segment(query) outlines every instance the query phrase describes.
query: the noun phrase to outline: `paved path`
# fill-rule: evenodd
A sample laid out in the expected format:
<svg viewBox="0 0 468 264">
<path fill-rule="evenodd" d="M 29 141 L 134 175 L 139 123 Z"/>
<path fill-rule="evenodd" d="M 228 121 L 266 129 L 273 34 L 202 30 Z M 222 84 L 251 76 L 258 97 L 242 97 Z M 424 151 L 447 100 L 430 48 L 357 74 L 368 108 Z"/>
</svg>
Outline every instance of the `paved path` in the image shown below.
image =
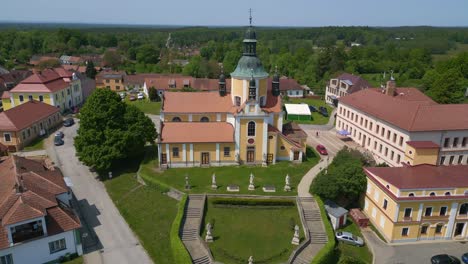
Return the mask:
<svg viewBox="0 0 468 264">
<path fill-rule="evenodd" d="M 328 123 L 324 125 L 320 125 L 304 124 L 300 124 L 300 127 L 305 130 L 329 130 L 333 128 L 334 126 L 336 110 L 336 108 L 330 113 L 330 117 Z"/>
<path fill-rule="evenodd" d="M 62 170 L 64 176 L 69 177 L 73 184 L 72 190 L 77 198 L 84 226 L 90 229 L 83 241 L 84 246 L 89 239 L 95 239 L 96 243 L 90 245 L 84 249 L 85 253 L 96 252 L 101 252 L 100 257 L 94 253 L 89 256 L 85 255 L 85 260 L 87 264 L 102 263 L 108 264 L 147 263 L 153 263 L 117 209 L 108 195 L 102 182 L 95 179 L 95 175 L 89 171 L 89 168 L 81 164 L 75 155 L 75 150 L 73 144 L 73 139 L 76 135 L 76 131 L 79 125 L 78 123 L 71 127 L 61 129 L 65 134 L 64 145 L 55 147 L 49 141 L 46 145 L 48 154 L 51 158 Z"/>
<path fill-rule="evenodd" d="M 208 249 L 204 244 L 200 237 L 200 232 L 201 220 L 203 217 L 206 195 L 189 195 L 187 200 L 187 204 L 184 213 L 183 223 L 181 232 L 180 237 L 191 257 L 194 264 L 209 264 L 213 263 L 213 259 Z"/>
<path fill-rule="evenodd" d="M 35 150 L 33 151 L 22 151 L 13 153 L 11 154 L 23 157 L 27 157 L 42 156 L 46 156 L 47 154 L 45 150 Z"/>
<path fill-rule="evenodd" d="M 299 201 L 301 204 L 302 209 L 302 213 L 304 217 L 306 231 L 306 239 L 310 237 L 310 241 L 306 244 L 308 245 L 300 251 L 296 258 L 293 259 L 292 264 L 308 264 L 312 261 L 315 256 L 323 247 L 327 243 L 328 239 L 322 220 L 320 211 L 319 207 L 314 198 L 310 197 L 299 197 Z"/>
<path fill-rule="evenodd" d="M 462 242 L 448 241 L 424 241 L 416 243 L 404 243 L 390 245 L 384 242 L 372 231 L 366 228 L 362 233 L 368 245 L 371 249 L 374 255 L 374 264 L 402 264 L 425 263 L 430 263 L 430 258 L 435 255 L 442 254 L 448 254 L 456 257 L 460 259 L 461 255 L 467 252 L 468 250 L 466 243 Z"/>
</svg>

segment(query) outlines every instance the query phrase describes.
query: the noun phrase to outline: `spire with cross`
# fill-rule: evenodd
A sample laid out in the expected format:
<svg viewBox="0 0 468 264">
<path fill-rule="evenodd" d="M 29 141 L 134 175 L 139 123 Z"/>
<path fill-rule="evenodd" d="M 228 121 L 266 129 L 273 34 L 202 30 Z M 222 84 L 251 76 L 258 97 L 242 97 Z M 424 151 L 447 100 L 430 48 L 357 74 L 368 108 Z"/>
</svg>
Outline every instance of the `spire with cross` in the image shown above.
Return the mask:
<svg viewBox="0 0 468 264">
<path fill-rule="evenodd" d="M 250 7 L 249 12 L 249 23 L 251 27 L 252 25 L 252 10 Z"/>
</svg>

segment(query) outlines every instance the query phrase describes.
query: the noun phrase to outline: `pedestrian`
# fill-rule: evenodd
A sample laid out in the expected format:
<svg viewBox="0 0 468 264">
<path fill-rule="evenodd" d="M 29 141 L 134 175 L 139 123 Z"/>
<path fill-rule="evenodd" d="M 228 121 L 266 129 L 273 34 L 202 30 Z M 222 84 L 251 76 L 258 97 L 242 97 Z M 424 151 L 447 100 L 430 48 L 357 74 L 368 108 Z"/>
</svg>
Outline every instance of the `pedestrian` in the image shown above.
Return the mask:
<svg viewBox="0 0 468 264">
<path fill-rule="evenodd" d="M 319 137 L 319 133 L 320 132 L 316 131 L 316 137 Z"/>
</svg>

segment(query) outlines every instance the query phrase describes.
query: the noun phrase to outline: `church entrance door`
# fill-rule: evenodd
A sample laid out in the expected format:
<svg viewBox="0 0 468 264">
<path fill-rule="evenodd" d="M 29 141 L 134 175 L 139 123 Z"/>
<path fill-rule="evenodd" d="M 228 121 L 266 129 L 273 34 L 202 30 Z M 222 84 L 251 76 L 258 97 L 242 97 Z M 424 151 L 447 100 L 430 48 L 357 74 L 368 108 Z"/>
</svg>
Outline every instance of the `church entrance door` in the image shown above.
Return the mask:
<svg viewBox="0 0 468 264">
<path fill-rule="evenodd" d="M 247 163 L 253 163 L 255 160 L 255 147 L 247 147 Z"/>
<path fill-rule="evenodd" d="M 208 165 L 210 163 L 209 158 L 209 153 L 207 152 L 202 152 L 201 155 L 201 164 L 204 165 Z"/>
</svg>

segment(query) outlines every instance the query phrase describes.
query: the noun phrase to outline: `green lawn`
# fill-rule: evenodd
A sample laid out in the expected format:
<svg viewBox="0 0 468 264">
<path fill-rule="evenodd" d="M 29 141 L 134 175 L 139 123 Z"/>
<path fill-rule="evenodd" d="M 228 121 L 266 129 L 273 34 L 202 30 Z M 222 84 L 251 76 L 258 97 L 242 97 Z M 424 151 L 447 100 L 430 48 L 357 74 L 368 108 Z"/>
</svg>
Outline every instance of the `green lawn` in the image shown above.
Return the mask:
<svg viewBox="0 0 468 264">
<path fill-rule="evenodd" d="M 44 142 L 46 138 L 47 137 L 43 137 L 39 138 L 34 141 L 28 146 L 23 149 L 24 151 L 28 151 L 43 150 L 44 148 Z"/>
<path fill-rule="evenodd" d="M 152 102 L 146 99 L 142 100 L 131 101 L 129 100 L 129 96 L 127 96 L 125 100 L 125 102 L 131 105 L 133 105 L 137 107 L 142 111 L 145 113 L 149 114 L 158 115 L 160 114 L 161 104 L 161 102 Z"/>
<path fill-rule="evenodd" d="M 329 105 L 323 100 L 307 98 L 291 98 L 287 101 L 284 101 L 284 103 L 297 104 L 304 103 L 315 106 L 317 109 L 321 106 L 325 106 L 327 109 L 330 115 L 333 109 L 330 105 Z M 313 124 L 320 125 L 327 124 L 329 120 L 329 117 L 325 117 L 320 114 L 321 113 L 316 112 L 312 112 L 312 120 L 294 120 L 294 122 L 301 124 Z M 285 119 L 284 122 L 285 122 L 289 121 Z"/>
<path fill-rule="evenodd" d="M 171 168 L 162 172 L 156 170 L 157 164 L 157 160 L 154 159 L 142 166 L 141 175 L 146 179 L 157 181 L 173 187 L 185 192 L 185 176 L 189 176 L 189 184 L 192 186 L 188 193 L 229 193 L 226 189 L 228 185 L 233 184 L 240 186 L 240 192 L 235 192 L 243 194 L 272 195 L 297 195 L 297 186 L 301 179 L 308 170 L 318 163 L 319 159 L 319 155 L 312 149 L 308 148 L 308 156 L 307 160 L 300 164 L 293 164 L 290 162 L 283 161 L 267 167 L 255 166 L 236 166 L 218 167 L 202 168 L 198 167 L 192 168 Z M 292 190 L 291 192 L 283 192 L 285 181 L 285 177 L 289 173 Z M 264 185 L 273 185 L 277 188 L 275 193 L 266 193 L 261 190 Z M 249 179 L 251 172 L 254 176 L 254 183 L 256 187 L 255 191 L 248 191 Z M 218 190 L 211 190 L 211 182 L 213 173 L 215 172 Z"/>
<path fill-rule="evenodd" d="M 212 234 L 214 238 L 214 243 L 208 243 L 215 260 L 227 264 L 247 263 L 249 256 L 253 256 L 255 263 L 285 263 L 296 246 L 291 244 L 294 232 L 291 228 L 291 222 L 301 226 L 297 208 L 293 206 L 280 208 L 276 207 L 270 208 L 252 206 L 252 207 L 225 208 L 221 207 L 216 207 L 208 200 L 208 205 L 206 214 L 204 220 L 213 224 Z M 301 230 L 301 237 L 303 240 L 303 233 Z M 205 234 L 203 231 L 203 239 Z"/>
<path fill-rule="evenodd" d="M 84 262 L 83 256 L 79 256 L 81 257 L 78 257 L 74 259 L 69 261 L 63 262 L 61 263 L 68 264 L 83 264 Z"/>
<path fill-rule="evenodd" d="M 338 249 L 341 258 L 346 256 L 361 260 L 367 263 L 372 264 L 372 254 L 366 245 L 362 247 L 358 247 L 340 242 L 338 244 Z M 354 222 L 347 218 L 346 226 L 338 231 L 345 231 L 350 232 L 355 235 L 363 238 L 362 234 L 358 226 Z"/>
<path fill-rule="evenodd" d="M 140 186 L 135 177 L 135 173 L 126 173 L 105 182 L 107 191 L 122 215 L 133 231 L 138 237 L 142 245 L 155 263 L 170 264 L 174 263 L 171 249 L 170 238 L 170 234 L 171 226 L 177 212 L 177 201 L 163 194 L 160 189 L 152 185 L 144 186 Z"/>
</svg>

